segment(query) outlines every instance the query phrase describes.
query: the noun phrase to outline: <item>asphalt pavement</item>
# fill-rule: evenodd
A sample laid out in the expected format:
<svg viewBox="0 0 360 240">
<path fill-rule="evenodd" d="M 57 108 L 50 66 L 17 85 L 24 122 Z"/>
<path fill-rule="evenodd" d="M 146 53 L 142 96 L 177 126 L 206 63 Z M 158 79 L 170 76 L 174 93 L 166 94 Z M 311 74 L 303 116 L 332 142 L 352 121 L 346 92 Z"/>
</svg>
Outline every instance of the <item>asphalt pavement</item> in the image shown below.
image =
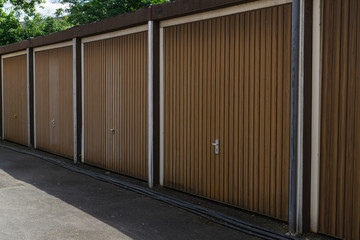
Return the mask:
<svg viewBox="0 0 360 240">
<path fill-rule="evenodd" d="M 33 156 L 20 153 L 0 147 L 0 240 L 40 240 L 65 239 L 78 240 L 104 239 L 108 240 L 117 239 L 222 239 L 230 240 L 235 239 L 256 239 L 256 238 L 214 223 L 194 214 L 165 203 L 147 197 L 105 182 L 100 181 L 85 175 L 74 172 Z"/>
</svg>

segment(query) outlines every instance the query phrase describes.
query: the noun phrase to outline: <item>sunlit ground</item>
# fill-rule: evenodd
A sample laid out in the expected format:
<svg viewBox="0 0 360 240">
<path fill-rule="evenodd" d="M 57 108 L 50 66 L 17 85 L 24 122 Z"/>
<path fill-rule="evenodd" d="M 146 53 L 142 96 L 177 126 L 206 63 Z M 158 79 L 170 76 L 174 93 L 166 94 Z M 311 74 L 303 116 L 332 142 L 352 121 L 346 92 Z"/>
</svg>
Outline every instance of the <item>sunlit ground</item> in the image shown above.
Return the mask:
<svg viewBox="0 0 360 240">
<path fill-rule="evenodd" d="M 27 183 L 17 180 L 0 169 L 0 240 L 27 239 L 85 239 L 132 239 L 125 234 L 77 208 Z"/>
</svg>

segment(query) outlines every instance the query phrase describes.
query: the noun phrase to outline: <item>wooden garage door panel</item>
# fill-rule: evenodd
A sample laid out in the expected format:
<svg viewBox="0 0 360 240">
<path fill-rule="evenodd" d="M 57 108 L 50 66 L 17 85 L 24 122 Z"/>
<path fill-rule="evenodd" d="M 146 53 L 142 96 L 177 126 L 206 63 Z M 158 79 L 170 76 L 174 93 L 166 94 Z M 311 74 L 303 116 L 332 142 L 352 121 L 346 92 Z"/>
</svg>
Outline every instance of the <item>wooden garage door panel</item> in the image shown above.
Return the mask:
<svg viewBox="0 0 360 240">
<path fill-rule="evenodd" d="M 49 93 L 48 98 L 49 96 L 49 114 L 50 120 L 49 125 L 50 123 L 49 142 L 50 145 L 48 149 L 55 152 L 59 152 L 59 147 L 60 149 L 59 143 L 60 131 L 63 131 L 63 129 L 60 129 L 59 122 L 59 116 L 66 113 L 59 113 L 59 106 L 60 100 L 59 102 L 60 95 L 59 97 L 60 90 L 59 92 L 60 78 L 60 72 L 59 59 L 60 57 L 57 50 L 49 50 L 48 60 L 49 64 L 49 79 L 48 77 L 49 84 L 48 88 Z M 54 128 L 51 121 L 55 121 Z"/>
<path fill-rule="evenodd" d="M 107 106 L 112 108 L 112 120 L 108 120 L 108 128 L 116 129 L 114 133 L 108 132 L 111 136 L 112 144 L 112 157 L 107 158 L 107 168 L 132 176 L 142 179 L 147 179 L 147 75 L 147 33 L 143 32 L 106 41 L 108 53 L 106 59 L 107 64 L 109 67 L 106 72 L 107 80 L 112 79 L 108 88 L 111 92 L 109 95 L 113 100 L 112 104 L 108 103 Z"/>
<path fill-rule="evenodd" d="M 64 47 L 64 48 L 48 50 L 35 53 L 35 81 L 36 123 L 36 147 L 50 152 L 71 158 L 73 157 L 73 100 L 72 47 Z"/>
<path fill-rule="evenodd" d="M 74 154 L 74 133 L 73 94 L 73 63 L 72 46 L 67 48 L 56 49 L 59 61 L 59 78 L 58 89 L 57 89 L 59 97 L 58 110 L 57 117 L 58 121 L 56 122 L 58 138 L 58 152 L 68 157 L 73 158 Z"/>
<path fill-rule="evenodd" d="M 3 59 L 3 88 L 4 97 L 3 95 L 4 103 L 4 138 L 7 140 L 16 142 L 24 145 L 28 145 L 28 112 L 27 89 L 27 57 L 28 56 L 24 55 L 8 58 Z"/>
<path fill-rule="evenodd" d="M 48 51 L 44 51 L 36 53 L 35 72 L 35 99 L 36 105 L 35 109 L 36 113 L 36 145 L 45 150 L 50 150 L 50 129 L 49 98 L 49 55 Z"/>
<path fill-rule="evenodd" d="M 85 44 L 84 47 L 84 119 L 84 144 L 85 148 L 84 150 L 85 162 L 94 165 L 105 168 L 106 164 L 106 141 L 105 137 L 106 131 L 105 116 L 106 118 L 105 109 L 106 104 L 105 73 L 105 41 L 98 41 Z"/>
<path fill-rule="evenodd" d="M 357 0 L 338 0 L 334 1 L 324 1 L 323 24 L 323 34 L 322 99 L 321 125 L 320 180 L 319 227 L 320 232 L 346 239 L 360 239 L 360 233 L 360 150 L 360 130 L 359 125 L 360 117 L 360 4 Z"/>
<path fill-rule="evenodd" d="M 165 102 L 165 142 L 164 163 L 165 185 L 184 191 L 203 196 L 271 216 L 286 220 L 288 216 L 288 178 L 289 156 L 290 84 L 291 4 L 171 27 L 164 28 Z M 220 145 L 220 155 L 215 155 L 211 145 L 218 138 Z"/>
<path fill-rule="evenodd" d="M 147 179 L 147 78 L 148 74 L 147 40 L 147 31 L 120 37 L 84 44 L 84 129 L 84 157 L 85 162 L 141 179 Z"/>
</svg>

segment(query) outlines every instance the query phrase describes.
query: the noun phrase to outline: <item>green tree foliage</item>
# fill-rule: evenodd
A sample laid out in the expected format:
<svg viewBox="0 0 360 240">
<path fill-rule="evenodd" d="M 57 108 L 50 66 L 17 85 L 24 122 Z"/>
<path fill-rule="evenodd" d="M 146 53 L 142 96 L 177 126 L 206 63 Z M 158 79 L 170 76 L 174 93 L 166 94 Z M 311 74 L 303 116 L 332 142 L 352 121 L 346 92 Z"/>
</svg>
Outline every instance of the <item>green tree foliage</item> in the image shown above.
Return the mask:
<svg viewBox="0 0 360 240">
<path fill-rule="evenodd" d="M 22 40 L 22 28 L 19 19 L 20 13 L 24 13 L 28 15 L 31 15 L 35 13 L 35 5 L 41 3 L 43 0 L 0 0 L 0 45 L 4 45 Z M 11 4 L 12 8 L 7 11 L 5 11 L 5 4 Z"/>
<path fill-rule="evenodd" d="M 91 22 L 97 21 L 105 18 L 114 16 L 134 11 L 141 8 L 145 8 L 155 4 L 159 4 L 169 1 L 167 0 L 63 0 L 60 2 L 69 4 L 70 7 L 64 12 L 68 12 L 69 22 L 74 25 L 85 24 Z"/>
<path fill-rule="evenodd" d="M 5 13 L 0 10 L 0 45 L 4 45 L 22 40 L 20 36 L 20 23 L 18 19 L 16 18 L 14 13 L 10 13 L 10 14 Z"/>
<path fill-rule="evenodd" d="M 22 11 L 26 14 L 31 14 L 35 12 L 35 6 L 38 4 L 42 3 L 44 0 L 0 0 L 0 12 L 3 12 L 4 8 L 4 4 L 7 3 L 12 4 L 13 8 L 13 11 L 17 13 L 17 12 Z"/>
<path fill-rule="evenodd" d="M 50 17 L 41 15 L 35 11 L 35 6 L 44 2 L 46 0 L 0 0 L 0 46 L 9 44 L 23 40 L 56 32 L 69 28 L 75 25 L 84 24 L 91 22 L 100 20 L 109 17 L 134 11 L 141 8 L 145 8 L 155 4 L 161 4 L 170 0 L 61 0 L 61 3 L 66 3 L 70 5 L 66 10 L 60 9 L 56 12 L 57 17 Z M 11 9 L 6 12 L 4 8 L 5 4 L 11 5 Z M 20 22 L 21 13 L 24 17 L 24 21 Z M 58 17 L 62 15 L 68 15 L 65 17 Z"/>
<path fill-rule="evenodd" d="M 39 14 L 32 14 L 32 16 L 27 16 L 24 18 L 24 22 L 21 23 L 18 18 L 14 12 L 8 13 L 1 13 L 0 20 L 0 45 L 5 45 L 31 38 L 45 35 L 63 30 L 64 30 L 73 26 L 67 21 L 67 17 L 63 18 L 46 17 Z"/>
<path fill-rule="evenodd" d="M 57 17 L 57 18 L 47 16 L 47 17 L 43 16 L 39 14 L 36 14 L 31 17 L 25 17 L 24 22 L 21 28 L 20 34 L 22 39 L 27 39 L 35 37 L 41 36 L 68 29 L 69 28 L 73 26 L 67 21 L 67 17 L 61 18 Z"/>
</svg>

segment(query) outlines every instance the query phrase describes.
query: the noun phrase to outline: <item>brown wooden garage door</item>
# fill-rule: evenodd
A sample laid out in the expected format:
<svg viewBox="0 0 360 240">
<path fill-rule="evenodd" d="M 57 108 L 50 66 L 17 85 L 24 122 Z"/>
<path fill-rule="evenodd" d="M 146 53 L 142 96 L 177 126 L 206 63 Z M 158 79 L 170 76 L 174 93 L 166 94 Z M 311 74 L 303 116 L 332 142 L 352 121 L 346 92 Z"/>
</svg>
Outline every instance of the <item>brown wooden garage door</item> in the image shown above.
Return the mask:
<svg viewBox="0 0 360 240">
<path fill-rule="evenodd" d="M 290 86 L 291 4 L 171 27 L 164 28 L 165 108 L 164 184 L 173 188 L 209 198 L 285 220 L 288 218 L 288 195 Z M 219 154 L 215 154 L 215 148 L 212 144 L 219 140 Z"/>
<path fill-rule="evenodd" d="M 148 130 L 147 111 L 147 81 L 148 77 L 147 32 L 133 34 L 84 44 L 84 162 L 141 179 L 147 179 L 148 165 L 147 134 Z"/>
<path fill-rule="evenodd" d="M 320 232 L 347 239 L 360 239 L 360 2 L 356 0 L 335 0 L 333 1 L 323 1 L 323 34 L 322 99 L 321 126 L 321 150 L 320 154 L 321 162 L 320 179 L 319 228 Z"/>
<path fill-rule="evenodd" d="M 28 145 L 28 117 L 27 84 L 27 55 L 22 55 L 3 59 L 3 98 L 4 114 L 3 118 L 4 124 L 4 139 L 25 145 Z"/>
<path fill-rule="evenodd" d="M 72 46 L 62 48 L 36 52 L 35 55 L 35 89 L 36 141 L 36 147 L 43 150 L 71 158 L 73 158 L 74 141 L 73 128 L 73 75 Z"/>
</svg>

